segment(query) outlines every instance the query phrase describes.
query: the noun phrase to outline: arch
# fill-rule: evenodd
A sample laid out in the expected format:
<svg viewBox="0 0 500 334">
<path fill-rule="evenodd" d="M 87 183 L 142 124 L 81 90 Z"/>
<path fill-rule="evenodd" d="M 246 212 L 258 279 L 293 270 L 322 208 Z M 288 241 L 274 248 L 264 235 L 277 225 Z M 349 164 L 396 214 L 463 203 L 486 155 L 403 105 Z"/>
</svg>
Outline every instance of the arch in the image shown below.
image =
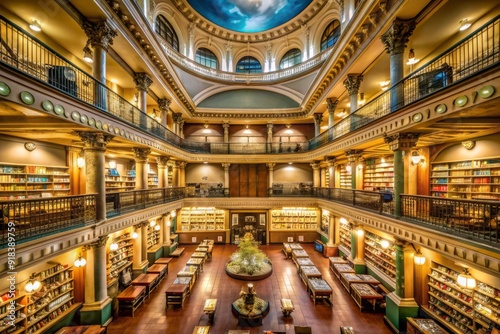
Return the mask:
<svg viewBox="0 0 500 334">
<path fill-rule="evenodd" d="M 262 73 L 263 71 L 262 65 L 260 61 L 256 58 L 252 56 L 245 56 L 241 58 L 240 58 L 236 64 L 235 67 L 235 72 L 238 73 Z"/>
<path fill-rule="evenodd" d="M 314 31 L 311 31 L 311 41 L 313 44 L 314 54 L 317 54 L 321 52 L 320 48 L 320 44 L 321 38 L 324 32 L 327 27 L 332 21 L 337 20 L 341 23 L 341 15 L 340 8 L 333 8 L 327 12 L 322 18 L 318 20 L 318 24 L 314 27 Z M 342 35 L 342 29 L 341 32 Z"/>
<path fill-rule="evenodd" d="M 325 28 L 319 41 L 320 51 L 323 51 L 331 47 L 336 44 L 336 43 L 340 37 L 341 31 L 341 25 L 340 21 L 335 19 L 336 20 L 331 21 L 326 28 Z"/>
<path fill-rule="evenodd" d="M 281 59 L 279 65 L 279 69 L 285 69 L 301 63 L 302 61 L 302 53 L 300 49 L 296 48 L 292 48 L 285 53 Z"/>
<path fill-rule="evenodd" d="M 214 69 L 218 69 L 219 67 L 219 61 L 216 55 L 210 50 L 206 48 L 201 47 L 196 50 L 195 58 L 195 62 L 196 62 L 204 66 Z"/>
<path fill-rule="evenodd" d="M 154 27 L 155 33 L 162 37 L 166 42 L 169 45 L 175 50 L 179 52 L 180 48 L 179 47 L 179 40 L 177 35 L 174 29 L 166 17 L 160 14 L 156 17 Z"/>
<path fill-rule="evenodd" d="M 284 55 L 292 48 L 296 48 L 304 52 L 305 46 L 304 41 L 297 37 L 280 44 L 276 49 L 275 53 L 274 54 L 274 60 L 276 69 L 279 69 L 279 62 Z"/>
<path fill-rule="evenodd" d="M 186 56 L 186 48 L 182 46 L 189 40 L 188 33 L 187 29 L 180 28 L 185 25 L 182 20 L 182 16 L 175 15 L 177 9 L 171 5 L 164 3 L 160 3 L 156 5 L 154 10 L 153 25 L 153 30 L 155 32 L 156 20 L 159 15 L 163 15 L 168 21 L 176 34 L 178 38 L 179 44 L 179 53 Z M 180 20 L 180 23 L 177 21 Z"/>
</svg>

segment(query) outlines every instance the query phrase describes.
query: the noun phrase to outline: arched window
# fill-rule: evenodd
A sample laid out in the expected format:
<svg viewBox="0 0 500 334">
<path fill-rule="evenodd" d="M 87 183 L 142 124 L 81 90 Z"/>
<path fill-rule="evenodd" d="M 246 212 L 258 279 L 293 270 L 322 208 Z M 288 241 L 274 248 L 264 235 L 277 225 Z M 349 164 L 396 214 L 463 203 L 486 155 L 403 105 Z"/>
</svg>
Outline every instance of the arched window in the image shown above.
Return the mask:
<svg viewBox="0 0 500 334">
<path fill-rule="evenodd" d="M 340 22 L 337 20 L 333 20 L 327 27 L 324 31 L 323 34 L 321 38 L 321 51 L 322 51 L 329 48 L 334 45 L 337 41 L 339 39 L 341 30 L 340 29 Z"/>
<path fill-rule="evenodd" d="M 279 68 L 281 69 L 285 69 L 289 67 L 291 67 L 297 64 L 301 63 L 302 57 L 301 51 L 297 48 L 294 48 L 285 53 L 280 62 L 280 64 Z"/>
<path fill-rule="evenodd" d="M 249 56 L 245 56 L 239 60 L 236 66 L 236 72 L 239 73 L 261 73 L 262 71 L 262 67 L 258 60 L 256 58 Z"/>
<path fill-rule="evenodd" d="M 218 60 L 214 53 L 208 49 L 204 48 L 199 48 L 196 52 L 195 61 L 200 64 L 210 68 L 217 69 L 218 67 Z"/>
<path fill-rule="evenodd" d="M 179 52 L 179 45 L 178 38 L 174 30 L 171 25 L 163 15 L 158 15 L 156 19 L 155 26 L 155 32 L 163 38 L 167 43 L 169 45 L 174 49 Z"/>
</svg>

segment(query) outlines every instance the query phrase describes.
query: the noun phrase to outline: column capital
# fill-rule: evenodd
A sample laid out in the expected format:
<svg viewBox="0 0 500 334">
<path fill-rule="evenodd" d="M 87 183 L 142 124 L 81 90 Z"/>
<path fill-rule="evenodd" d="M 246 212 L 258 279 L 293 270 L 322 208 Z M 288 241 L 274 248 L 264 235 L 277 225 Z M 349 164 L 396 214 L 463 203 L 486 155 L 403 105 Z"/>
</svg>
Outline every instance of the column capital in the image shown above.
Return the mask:
<svg viewBox="0 0 500 334">
<path fill-rule="evenodd" d="M 82 25 L 84 31 L 87 36 L 92 47 L 99 46 L 103 48 L 107 53 L 109 46 L 113 44 L 113 38 L 117 37 L 117 32 L 108 24 L 107 20 L 101 20 L 96 22 L 92 22 L 84 21 Z"/>
<path fill-rule="evenodd" d="M 172 167 L 176 165 L 176 161 L 174 160 L 170 160 L 172 159 L 168 160 L 167 165 L 167 166 Z"/>
<path fill-rule="evenodd" d="M 272 171 L 276 165 L 276 163 L 266 163 L 266 165 L 270 171 Z"/>
<path fill-rule="evenodd" d="M 165 156 L 158 156 L 160 157 L 156 157 L 157 163 L 159 168 L 160 167 L 164 168 L 166 167 L 169 160 L 169 158 Z"/>
<path fill-rule="evenodd" d="M 320 166 L 320 164 L 316 162 L 312 162 L 314 163 L 310 163 L 310 165 L 314 171 L 319 170 Z"/>
<path fill-rule="evenodd" d="M 107 239 L 108 241 L 108 236 L 99 236 L 97 240 L 91 243 L 86 245 L 86 249 L 93 249 L 100 248 L 106 245 Z"/>
<path fill-rule="evenodd" d="M 272 131 L 274 126 L 274 124 L 272 123 L 267 123 L 267 129 L 268 131 Z"/>
<path fill-rule="evenodd" d="M 328 167 L 334 167 L 336 163 L 336 158 L 334 157 L 330 157 L 332 158 L 326 158 L 325 161 L 326 162 Z"/>
<path fill-rule="evenodd" d="M 346 78 L 343 83 L 346 88 L 348 91 L 349 95 L 357 95 L 359 90 L 360 85 L 363 79 L 363 75 L 359 74 L 348 74 Z"/>
<path fill-rule="evenodd" d="M 136 162 L 141 162 L 145 163 L 147 160 L 148 155 L 150 154 L 151 150 L 150 148 L 133 148 L 134 156 Z"/>
<path fill-rule="evenodd" d="M 178 124 L 182 121 L 182 113 L 172 113 L 172 117 L 174 122 Z"/>
<path fill-rule="evenodd" d="M 228 130 L 230 126 L 229 122 L 224 122 L 223 121 L 222 126 L 224 130 Z"/>
<path fill-rule="evenodd" d="M 221 164 L 224 169 L 225 174 L 226 173 L 229 172 L 230 163 L 223 163 Z"/>
<path fill-rule="evenodd" d="M 362 151 L 360 150 L 348 150 L 344 152 L 347 158 L 349 163 L 355 162 L 361 157 Z"/>
<path fill-rule="evenodd" d="M 166 98 L 161 98 L 157 100 L 158 106 L 159 110 L 165 113 L 168 113 L 171 102 L 171 100 L 169 100 Z"/>
<path fill-rule="evenodd" d="M 404 20 L 397 18 L 392 22 L 391 26 L 380 38 L 385 47 L 387 52 L 392 55 L 395 54 L 399 54 L 403 53 L 416 25 L 415 19 Z"/>
<path fill-rule="evenodd" d="M 77 134 L 84 143 L 84 149 L 98 149 L 105 150 L 108 144 L 114 137 L 114 136 L 102 133 L 88 132 L 82 132 L 76 131 Z"/>
<path fill-rule="evenodd" d="M 144 91 L 147 92 L 149 88 L 149 87 L 153 82 L 153 80 L 149 77 L 147 73 L 141 72 L 137 72 L 139 73 L 135 73 L 133 80 L 136 85 L 136 89 L 140 91 Z"/>
<path fill-rule="evenodd" d="M 73 153 L 80 154 L 82 150 L 83 149 L 79 147 L 67 146 L 66 149 L 67 152 Z"/>
<path fill-rule="evenodd" d="M 137 229 L 141 229 L 143 227 L 148 225 L 149 223 L 145 221 L 134 225 L 134 228 Z"/>
<path fill-rule="evenodd" d="M 420 135 L 419 133 L 395 133 L 397 134 L 390 135 L 384 134 L 384 142 L 388 144 L 390 149 L 393 151 L 400 150 L 409 150 L 416 146 L 418 140 Z"/>
<path fill-rule="evenodd" d="M 187 167 L 188 162 L 180 161 L 181 162 L 177 162 L 178 167 L 181 169 L 185 169 L 186 165 Z"/>
<path fill-rule="evenodd" d="M 195 22 L 189 22 L 188 27 L 188 32 L 190 37 L 193 37 L 194 35 L 196 24 Z"/>
<path fill-rule="evenodd" d="M 327 98 L 326 101 L 329 114 L 334 113 L 334 112 L 338 104 L 339 100 L 336 98 Z"/>
<path fill-rule="evenodd" d="M 315 124 L 319 126 L 321 123 L 323 116 L 321 113 L 315 113 L 314 116 L 314 120 Z"/>
</svg>

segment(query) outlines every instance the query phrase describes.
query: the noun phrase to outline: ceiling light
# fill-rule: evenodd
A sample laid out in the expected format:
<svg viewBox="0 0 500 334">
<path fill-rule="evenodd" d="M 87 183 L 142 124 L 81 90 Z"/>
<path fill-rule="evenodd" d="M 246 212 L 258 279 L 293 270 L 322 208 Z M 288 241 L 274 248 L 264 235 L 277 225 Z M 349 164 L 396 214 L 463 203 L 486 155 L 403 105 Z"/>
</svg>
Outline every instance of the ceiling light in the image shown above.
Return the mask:
<svg viewBox="0 0 500 334">
<path fill-rule="evenodd" d="M 459 29 L 461 31 L 463 31 L 467 29 L 471 26 L 471 23 L 467 21 L 469 20 L 466 18 L 459 21 L 460 26 Z"/>
<path fill-rule="evenodd" d="M 365 105 L 363 104 L 367 101 L 364 99 L 364 93 L 360 93 L 360 98 L 358 102 L 358 103 L 360 106 Z"/>
<path fill-rule="evenodd" d="M 84 53 L 83 58 L 84 61 L 89 63 L 93 63 L 93 53 L 91 49 L 87 46 L 85 46 L 83 50 Z"/>
<path fill-rule="evenodd" d="M 36 32 L 40 32 L 42 30 L 41 27 L 40 23 L 36 20 L 34 18 L 29 26 L 30 28 L 31 29 Z"/>
<path fill-rule="evenodd" d="M 379 86 L 380 85 L 382 90 L 384 91 L 388 90 L 390 83 L 390 81 L 381 81 L 383 82 L 379 82 Z"/>
<path fill-rule="evenodd" d="M 421 60 L 415 58 L 415 54 L 413 49 L 410 49 L 408 57 L 409 57 L 407 62 L 405 63 L 408 65 L 412 65 L 417 63 Z"/>
</svg>

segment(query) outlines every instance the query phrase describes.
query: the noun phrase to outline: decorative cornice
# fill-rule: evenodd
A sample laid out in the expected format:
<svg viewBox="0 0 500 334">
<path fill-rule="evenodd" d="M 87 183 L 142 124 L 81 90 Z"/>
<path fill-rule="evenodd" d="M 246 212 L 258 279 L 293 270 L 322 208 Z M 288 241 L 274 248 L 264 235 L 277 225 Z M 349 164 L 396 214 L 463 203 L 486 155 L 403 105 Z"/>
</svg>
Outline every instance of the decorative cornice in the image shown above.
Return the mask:
<svg viewBox="0 0 500 334">
<path fill-rule="evenodd" d="M 384 142 L 388 144 L 390 149 L 393 151 L 400 150 L 408 150 L 416 146 L 416 144 L 420 135 L 419 133 L 397 133 L 392 135 L 388 135 L 384 134 Z"/>
<path fill-rule="evenodd" d="M 169 100 L 166 98 L 161 98 L 157 100 L 158 106 L 159 109 L 163 112 L 168 113 L 171 102 L 171 100 Z"/>
<path fill-rule="evenodd" d="M 109 46 L 113 44 L 113 38 L 117 37 L 117 32 L 112 29 L 106 20 L 101 20 L 96 22 L 90 22 L 86 21 L 82 22 L 82 26 L 85 33 L 89 39 L 90 43 L 92 47 L 101 46 L 107 53 Z"/>
<path fill-rule="evenodd" d="M 403 20 L 396 18 L 393 22 L 389 30 L 384 33 L 380 38 L 386 49 L 391 55 L 404 53 L 407 44 L 412 33 L 416 26 L 416 23 L 414 19 L 408 20 Z"/>
<path fill-rule="evenodd" d="M 168 160 L 169 162 L 169 157 L 163 156 L 158 156 L 160 157 L 156 157 L 157 163 L 159 168 L 166 168 L 167 166 Z"/>
<path fill-rule="evenodd" d="M 114 136 L 102 133 L 88 132 L 76 132 L 77 134 L 84 143 L 84 149 L 98 149 L 105 150 L 107 145 L 114 137 Z"/>
<path fill-rule="evenodd" d="M 151 149 L 149 148 L 132 148 L 136 162 L 146 162 L 149 154 L 151 153 Z"/>
</svg>

